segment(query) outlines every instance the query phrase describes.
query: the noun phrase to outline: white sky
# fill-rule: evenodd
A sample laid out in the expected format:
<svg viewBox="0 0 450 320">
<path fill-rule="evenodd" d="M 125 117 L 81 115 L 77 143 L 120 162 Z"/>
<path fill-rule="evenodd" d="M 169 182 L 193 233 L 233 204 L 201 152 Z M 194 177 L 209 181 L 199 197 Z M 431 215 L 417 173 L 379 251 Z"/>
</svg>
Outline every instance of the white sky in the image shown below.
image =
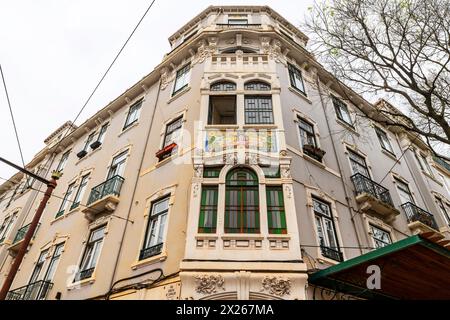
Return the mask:
<svg viewBox="0 0 450 320">
<path fill-rule="evenodd" d="M 151 1 L 147 0 L 38 0 L 0 0 L 0 63 L 3 67 L 26 164 L 44 147 L 43 140 L 67 120 L 73 120 L 83 104 Z M 152 70 L 162 59 L 164 54 L 171 50 L 167 38 L 196 15 L 210 5 L 268 5 L 296 26 L 300 24 L 313 0 L 245 1 L 192 1 L 156 0 L 154 5 L 99 89 L 80 117 L 76 124 L 80 124 Z M 0 85 L 0 156 L 20 164 L 20 157 L 3 87 Z M 16 171 L 0 162 L 0 177 L 9 178 Z"/>
</svg>

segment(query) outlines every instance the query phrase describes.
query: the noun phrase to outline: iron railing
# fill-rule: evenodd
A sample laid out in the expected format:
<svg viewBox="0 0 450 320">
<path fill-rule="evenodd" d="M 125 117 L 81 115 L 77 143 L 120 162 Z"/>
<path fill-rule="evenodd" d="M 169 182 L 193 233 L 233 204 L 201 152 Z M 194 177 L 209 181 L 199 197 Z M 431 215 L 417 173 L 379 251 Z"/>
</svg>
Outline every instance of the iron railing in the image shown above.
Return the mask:
<svg viewBox="0 0 450 320">
<path fill-rule="evenodd" d="M 95 267 L 91 268 L 79 271 L 76 275 L 75 280 L 76 281 L 80 281 L 91 277 L 95 269 Z"/>
<path fill-rule="evenodd" d="M 163 243 L 161 243 L 147 248 L 145 248 L 140 251 L 139 260 L 143 260 L 152 256 L 158 255 L 162 251 Z"/>
<path fill-rule="evenodd" d="M 359 173 L 352 175 L 351 179 L 354 185 L 357 194 L 367 193 L 371 195 L 385 203 L 393 207 L 394 205 L 388 189 L 375 182 L 369 178 Z"/>
<path fill-rule="evenodd" d="M 103 198 L 108 195 L 113 195 L 118 196 L 120 195 L 120 191 L 124 181 L 124 180 L 125 179 L 118 175 L 116 175 L 107 180 L 99 185 L 93 188 L 92 188 L 88 201 L 87 205 L 89 206 L 91 204 Z"/>
<path fill-rule="evenodd" d="M 401 205 L 407 217 L 408 222 L 411 223 L 417 221 L 419 221 L 428 226 L 438 231 L 438 227 L 433 215 L 412 203 L 411 202 L 407 202 Z"/>
<path fill-rule="evenodd" d="M 321 245 L 320 248 L 323 256 L 339 262 L 343 261 L 343 256 L 342 252 L 339 251 L 332 248 Z"/>
<path fill-rule="evenodd" d="M 17 232 L 13 241 L 13 245 L 24 239 L 27 232 L 28 231 L 31 224 L 31 223 L 20 228 Z M 33 235 L 33 239 L 34 238 L 39 228 L 40 224 L 41 223 L 39 223 Z"/>
<path fill-rule="evenodd" d="M 49 281 L 45 281 L 41 280 L 27 285 L 8 292 L 5 300 L 42 300 L 46 299 L 48 293 L 54 284 Z"/>
</svg>

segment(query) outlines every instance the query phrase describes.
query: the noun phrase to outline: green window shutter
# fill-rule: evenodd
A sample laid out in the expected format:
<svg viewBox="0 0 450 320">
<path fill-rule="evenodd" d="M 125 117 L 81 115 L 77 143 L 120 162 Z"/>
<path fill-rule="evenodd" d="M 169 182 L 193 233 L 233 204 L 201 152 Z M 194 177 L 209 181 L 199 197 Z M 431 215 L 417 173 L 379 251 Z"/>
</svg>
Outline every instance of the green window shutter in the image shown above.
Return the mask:
<svg viewBox="0 0 450 320">
<path fill-rule="evenodd" d="M 201 204 L 199 217 L 198 232 L 201 233 L 215 233 L 216 231 L 217 216 L 218 192 L 218 186 L 203 186 L 202 189 L 201 200 Z M 212 215 L 208 218 L 212 221 L 211 225 L 206 225 L 207 215 Z"/>
<path fill-rule="evenodd" d="M 267 208 L 268 220 L 269 233 L 276 234 L 287 234 L 287 229 L 285 215 L 285 211 L 283 195 L 282 187 L 266 187 Z"/>
</svg>

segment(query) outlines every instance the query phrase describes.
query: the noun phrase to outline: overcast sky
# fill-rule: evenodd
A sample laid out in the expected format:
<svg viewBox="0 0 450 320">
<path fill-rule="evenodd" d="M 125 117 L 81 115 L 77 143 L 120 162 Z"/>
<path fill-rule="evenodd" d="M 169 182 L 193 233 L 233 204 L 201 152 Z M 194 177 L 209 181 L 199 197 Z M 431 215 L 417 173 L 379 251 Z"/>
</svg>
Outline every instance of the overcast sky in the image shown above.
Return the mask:
<svg viewBox="0 0 450 320">
<path fill-rule="evenodd" d="M 44 139 L 67 120 L 73 120 L 83 104 L 151 1 L 147 0 L 19 0 L 0 0 L 0 60 L 5 76 L 26 163 L 32 160 L 33 156 L 44 147 Z M 264 1 L 190 1 L 156 0 L 154 5 L 76 124 L 80 124 L 152 70 L 160 63 L 165 53 L 171 51 L 167 38 L 196 15 L 210 5 L 268 5 L 298 27 L 313 0 L 294 1 L 290 0 Z M 0 156 L 20 164 L 20 157 L 3 87 L 0 85 L 0 133 L 1 143 Z M 0 177 L 9 178 L 16 171 L 0 162 Z"/>
</svg>

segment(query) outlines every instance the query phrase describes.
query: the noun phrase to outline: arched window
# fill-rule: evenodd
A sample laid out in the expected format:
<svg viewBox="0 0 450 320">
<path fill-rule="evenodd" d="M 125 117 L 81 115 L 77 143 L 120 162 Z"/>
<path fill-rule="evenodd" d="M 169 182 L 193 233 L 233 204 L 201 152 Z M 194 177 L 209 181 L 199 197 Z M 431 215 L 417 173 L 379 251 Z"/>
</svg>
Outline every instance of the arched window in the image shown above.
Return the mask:
<svg viewBox="0 0 450 320">
<path fill-rule="evenodd" d="M 236 84 L 232 82 L 228 81 L 219 81 L 221 82 L 217 82 L 211 85 L 210 90 L 213 91 L 235 91 L 236 89 Z"/>
<path fill-rule="evenodd" d="M 260 81 L 250 81 L 246 83 L 245 82 L 244 89 L 246 90 L 265 91 L 269 91 L 271 90 L 271 86 L 268 83 Z"/>
<path fill-rule="evenodd" d="M 229 172 L 226 179 L 226 194 L 225 217 L 225 233 L 260 233 L 259 210 L 259 203 L 258 180 L 257 175 L 252 170 L 244 168 L 238 168 Z"/>
</svg>

